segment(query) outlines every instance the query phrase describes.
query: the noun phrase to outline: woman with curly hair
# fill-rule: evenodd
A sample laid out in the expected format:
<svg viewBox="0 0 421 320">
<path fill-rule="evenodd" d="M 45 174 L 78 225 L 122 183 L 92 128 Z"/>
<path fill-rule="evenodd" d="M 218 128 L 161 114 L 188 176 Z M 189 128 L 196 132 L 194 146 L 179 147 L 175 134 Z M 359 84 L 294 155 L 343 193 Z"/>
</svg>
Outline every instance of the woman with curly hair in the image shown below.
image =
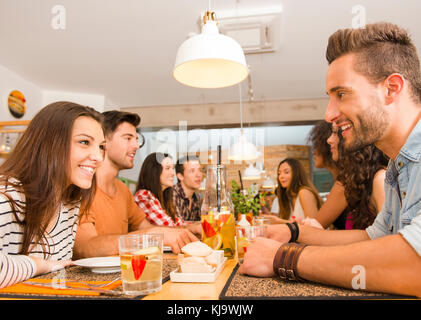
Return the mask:
<svg viewBox="0 0 421 320">
<path fill-rule="evenodd" d="M 377 215 L 381 210 L 385 199 L 384 186 L 384 182 L 386 170 L 389 159 L 383 152 L 373 145 L 370 145 L 353 152 L 344 151 L 342 135 L 335 129 L 331 135 L 336 135 L 339 139 L 337 162 L 340 169 L 337 179 L 345 187 L 345 196 L 347 201 L 349 212 L 346 218 L 345 225 L 345 229 L 365 229 L 373 223 Z"/>
<path fill-rule="evenodd" d="M 373 223 L 384 202 L 385 197 L 384 192 L 384 179 L 388 158 L 378 149 L 373 144 L 353 152 L 348 152 L 344 150 L 343 143 L 341 135 L 336 128 L 332 130 L 331 124 L 321 121 L 314 128 L 310 134 L 309 139 L 313 143 L 314 153 L 319 155 L 323 160 L 324 166 L 331 172 L 335 180 L 334 184 L 325 203 L 316 215 L 316 220 L 325 228 L 333 224 L 336 229 L 364 229 Z M 325 148 L 328 144 L 330 146 L 329 150 Z M 323 142 L 327 135 L 328 137 L 327 141 Z M 330 156 L 333 162 L 328 161 Z"/>
</svg>

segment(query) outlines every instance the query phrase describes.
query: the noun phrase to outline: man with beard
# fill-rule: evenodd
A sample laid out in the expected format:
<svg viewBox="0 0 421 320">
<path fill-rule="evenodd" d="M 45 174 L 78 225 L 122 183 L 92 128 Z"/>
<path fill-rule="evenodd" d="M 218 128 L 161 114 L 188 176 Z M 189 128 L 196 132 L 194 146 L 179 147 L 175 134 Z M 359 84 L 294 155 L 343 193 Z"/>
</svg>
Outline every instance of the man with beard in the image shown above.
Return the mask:
<svg viewBox="0 0 421 320">
<path fill-rule="evenodd" d="M 416 49 L 406 31 L 393 24 L 379 23 L 367 25 L 364 29 L 351 29 L 339 30 L 330 37 L 326 54 L 329 66 L 326 78 L 326 86 L 329 102 L 324 119 L 340 129 L 347 150 L 354 150 L 373 143 L 391 159 L 386 173 L 385 186 L 386 202 L 373 224 L 365 230 L 322 230 L 294 223 L 268 226 L 267 238 L 258 238 L 247 249 L 240 272 L 263 277 L 278 275 L 285 280 L 306 280 L 350 288 L 389 293 L 402 294 L 421 297 L 421 190 L 420 186 L 421 174 L 421 72 Z M 355 270 L 364 270 L 362 285 L 355 285 Z"/>
<path fill-rule="evenodd" d="M 139 148 L 136 128 L 140 122 L 140 118 L 137 114 L 117 111 L 104 112 L 104 120 L 103 124 L 106 142 L 106 149 L 104 161 L 96 171 L 97 189 L 91 208 L 87 214 L 81 217 L 75 240 L 74 253 L 74 258 L 81 258 L 103 256 L 118 255 L 118 239 L 120 235 L 131 233 L 163 233 L 164 245 L 170 246 L 174 253 L 179 253 L 184 245 L 192 241 L 198 240 L 191 232 L 184 228 L 155 227 L 150 224 L 145 218 L 145 213 L 137 206 L 131 193 L 127 186 L 117 179 L 118 171 L 133 168 L 135 154 Z"/>
</svg>

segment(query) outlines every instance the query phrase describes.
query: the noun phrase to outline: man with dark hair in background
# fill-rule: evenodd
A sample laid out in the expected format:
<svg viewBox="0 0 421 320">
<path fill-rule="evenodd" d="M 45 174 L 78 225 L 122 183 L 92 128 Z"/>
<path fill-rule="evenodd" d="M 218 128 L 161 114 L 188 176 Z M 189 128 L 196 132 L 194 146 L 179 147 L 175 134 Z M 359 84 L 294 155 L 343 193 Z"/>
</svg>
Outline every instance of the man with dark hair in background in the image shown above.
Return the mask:
<svg viewBox="0 0 421 320">
<path fill-rule="evenodd" d="M 202 172 L 202 168 L 198 157 L 194 156 L 186 156 L 179 159 L 176 164 L 175 169 L 178 182 L 174 187 L 173 197 L 174 199 L 174 203 L 177 214 L 187 221 L 201 221 L 201 216 L 200 210 L 201 208 L 201 202 L 199 196 L 196 191 L 199 189 L 203 176 Z"/>
</svg>

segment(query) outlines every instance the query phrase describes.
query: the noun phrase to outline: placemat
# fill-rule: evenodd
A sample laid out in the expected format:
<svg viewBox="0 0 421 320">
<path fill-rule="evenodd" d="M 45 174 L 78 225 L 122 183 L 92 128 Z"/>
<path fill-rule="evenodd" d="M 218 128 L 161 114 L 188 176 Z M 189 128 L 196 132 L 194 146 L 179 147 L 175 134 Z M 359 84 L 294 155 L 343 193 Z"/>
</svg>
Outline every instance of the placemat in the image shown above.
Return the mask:
<svg viewBox="0 0 421 320">
<path fill-rule="evenodd" d="M 387 295 L 387 294 L 362 291 L 353 290 L 336 287 L 310 282 L 297 282 L 283 281 L 278 278 L 259 278 L 240 274 L 238 271 L 239 265 L 237 264 L 221 293 L 219 299 L 223 300 L 246 299 L 337 299 L 382 299 L 407 298 L 409 297 Z"/>
<path fill-rule="evenodd" d="M 39 279 L 54 279 L 59 284 L 61 279 L 75 281 L 111 281 L 120 275 L 120 272 L 100 274 L 91 272 L 89 269 L 78 266 L 71 266 L 64 269 L 54 272 L 38 276 L 33 278 L 34 280 Z M 112 296 L 103 294 L 95 295 L 76 295 L 78 294 L 66 295 L 62 294 L 58 295 L 34 293 L 25 293 L 21 292 L 17 293 L 11 293 L 1 292 L 0 297 L 21 298 L 61 299 L 69 299 L 73 300 L 78 299 L 95 299 L 93 300 L 101 299 L 121 299 L 125 300 L 130 299 L 140 299 L 145 296 L 124 295 L 122 292 L 121 296 L 115 295 Z M 164 283 L 170 279 L 170 272 L 174 270 L 177 266 L 177 260 L 171 259 L 164 259 L 163 262 L 162 279 L 162 283 Z M 112 290 L 114 291 L 122 291 L 122 286 L 120 285 Z"/>
</svg>

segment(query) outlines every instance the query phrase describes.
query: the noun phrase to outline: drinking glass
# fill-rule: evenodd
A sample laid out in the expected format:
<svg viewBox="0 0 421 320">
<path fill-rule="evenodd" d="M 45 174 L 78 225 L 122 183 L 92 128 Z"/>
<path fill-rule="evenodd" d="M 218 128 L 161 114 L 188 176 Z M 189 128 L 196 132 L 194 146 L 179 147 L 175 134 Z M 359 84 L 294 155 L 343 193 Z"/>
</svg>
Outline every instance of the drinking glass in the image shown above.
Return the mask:
<svg viewBox="0 0 421 320">
<path fill-rule="evenodd" d="M 243 261 L 244 255 L 247 250 L 247 247 L 251 241 L 258 237 L 265 237 L 266 233 L 267 225 L 252 225 L 250 226 L 237 226 L 236 229 L 237 249 L 238 259 L 240 263 Z"/>
<path fill-rule="evenodd" d="M 153 293 L 161 290 L 162 282 L 163 241 L 163 234 L 134 234 L 132 235 L 124 235 L 119 237 L 119 248 L 121 268 L 121 276 L 123 287 L 123 293 L 130 295 L 143 295 Z"/>
<path fill-rule="evenodd" d="M 259 217 L 259 216 L 254 218 L 254 225 L 269 225 L 271 224 L 271 220 L 269 218 L 263 217 Z"/>
</svg>

